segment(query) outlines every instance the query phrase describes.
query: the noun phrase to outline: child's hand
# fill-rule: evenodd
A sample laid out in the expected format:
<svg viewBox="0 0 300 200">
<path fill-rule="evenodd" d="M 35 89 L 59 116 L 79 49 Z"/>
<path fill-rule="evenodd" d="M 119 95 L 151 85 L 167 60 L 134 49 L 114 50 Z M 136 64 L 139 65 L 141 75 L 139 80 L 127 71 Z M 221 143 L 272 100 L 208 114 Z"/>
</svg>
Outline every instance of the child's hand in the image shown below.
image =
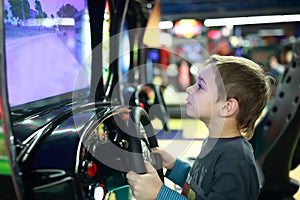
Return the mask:
<svg viewBox="0 0 300 200">
<path fill-rule="evenodd" d="M 152 200 L 156 199 L 161 188 L 163 184 L 154 168 L 150 163 L 145 161 L 145 165 L 147 170 L 147 174 L 137 174 L 136 172 L 130 171 L 126 174 L 126 176 L 127 180 L 131 187 L 134 197 L 138 200 Z"/>
<path fill-rule="evenodd" d="M 166 169 L 171 170 L 172 170 L 173 167 L 176 160 L 176 158 L 175 158 L 171 155 L 165 151 L 159 148 L 160 147 L 154 147 L 156 148 L 152 148 L 152 152 L 155 153 L 160 154 L 161 157 L 163 162 L 163 165 Z"/>
</svg>

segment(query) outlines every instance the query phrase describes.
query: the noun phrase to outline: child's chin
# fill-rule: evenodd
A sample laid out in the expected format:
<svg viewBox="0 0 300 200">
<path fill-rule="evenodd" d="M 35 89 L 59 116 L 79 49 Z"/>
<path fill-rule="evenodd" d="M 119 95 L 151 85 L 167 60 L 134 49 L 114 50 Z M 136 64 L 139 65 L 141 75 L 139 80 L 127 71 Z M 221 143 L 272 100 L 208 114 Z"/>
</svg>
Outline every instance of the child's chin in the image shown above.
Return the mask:
<svg viewBox="0 0 300 200">
<path fill-rule="evenodd" d="M 188 116 L 194 118 L 198 118 L 197 114 L 195 114 L 193 110 L 187 109 L 186 112 Z"/>
</svg>

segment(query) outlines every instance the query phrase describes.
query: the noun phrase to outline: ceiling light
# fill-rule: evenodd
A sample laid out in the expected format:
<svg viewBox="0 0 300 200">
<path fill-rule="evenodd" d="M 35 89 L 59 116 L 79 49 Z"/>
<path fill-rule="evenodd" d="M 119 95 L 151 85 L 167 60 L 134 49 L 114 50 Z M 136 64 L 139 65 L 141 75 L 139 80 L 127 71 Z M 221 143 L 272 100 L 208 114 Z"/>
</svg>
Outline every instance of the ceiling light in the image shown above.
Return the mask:
<svg viewBox="0 0 300 200">
<path fill-rule="evenodd" d="M 291 15 L 280 15 L 260 16 L 256 16 L 242 17 L 222 18 L 212 19 L 208 19 L 204 20 L 204 25 L 207 27 L 226 26 L 240 25 L 255 24 L 277 23 L 288 22 L 293 22 L 300 21 L 300 15 L 298 14 L 295 14 Z"/>
<path fill-rule="evenodd" d="M 160 21 L 159 24 L 159 28 L 162 29 L 171 29 L 173 26 L 173 22 L 169 21 Z"/>
</svg>

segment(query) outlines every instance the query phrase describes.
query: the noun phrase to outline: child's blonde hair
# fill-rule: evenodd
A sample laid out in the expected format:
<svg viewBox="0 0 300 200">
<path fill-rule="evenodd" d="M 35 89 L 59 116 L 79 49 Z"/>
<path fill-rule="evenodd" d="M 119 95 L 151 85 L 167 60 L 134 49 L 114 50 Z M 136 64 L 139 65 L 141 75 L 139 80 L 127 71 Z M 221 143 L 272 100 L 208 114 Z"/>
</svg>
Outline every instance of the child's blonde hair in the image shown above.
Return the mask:
<svg viewBox="0 0 300 200">
<path fill-rule="evenodd" d="M 209 60 L 209 64 L 214 64 L 218 70 L 222 79 L 223 80 L 216 80 L 217 86 L 219 88 L 224 88 L 225 90 L 223 93 L 221 89 L 218 90 L 219 94 L 219 99 L 223 99 L 227 100 L 233 98 L 237 100 L 239 104 L 239 111 L 237 115 L 238 128 L 247 139 L 251 139 L 253 135 L 256 121 L 260 116 L 268 101 L 270 97 L 271 91 L 271 85 L 272 77 L 265 75 L 264 71 L 259 65 L 252 61 L 248 59 L 240 57 L 230 56 L 225 56 L 213 55 Z"/>
</svg>

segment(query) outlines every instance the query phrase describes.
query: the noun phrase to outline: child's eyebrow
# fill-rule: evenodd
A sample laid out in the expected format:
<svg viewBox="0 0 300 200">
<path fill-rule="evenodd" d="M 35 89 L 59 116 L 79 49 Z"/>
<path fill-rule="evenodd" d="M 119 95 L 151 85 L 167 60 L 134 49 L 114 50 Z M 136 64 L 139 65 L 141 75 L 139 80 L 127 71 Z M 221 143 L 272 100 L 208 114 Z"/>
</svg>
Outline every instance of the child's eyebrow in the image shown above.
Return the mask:
<svg viewBox="0 0 300 200">
<path fill-rule="evenodd" d="M 206 83 L 204 79 L 200 76 L 199 75 L 197 80 L 200 82 L 203 82 L 206 86 Z"/>
</svg>

